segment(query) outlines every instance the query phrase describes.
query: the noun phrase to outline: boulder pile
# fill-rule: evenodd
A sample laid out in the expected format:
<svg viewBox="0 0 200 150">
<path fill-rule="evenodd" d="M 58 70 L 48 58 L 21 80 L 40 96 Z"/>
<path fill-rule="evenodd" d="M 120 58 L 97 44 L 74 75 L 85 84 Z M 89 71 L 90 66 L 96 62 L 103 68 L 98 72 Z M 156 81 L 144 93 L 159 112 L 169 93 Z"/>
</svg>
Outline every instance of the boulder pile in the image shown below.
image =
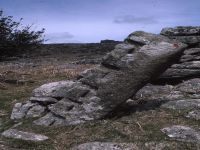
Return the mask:
<svg viewBox="0 0 200 150">
<path fill-rule="evenodd" d="M 179 41 L 171 39 L 165 36 L 148 33 L 140 31 L 138 31 L 131 34 L 125 39 L 124 43 L 116 45 L 115 49 L 105 56 L 102 60 L 101 64 L 92 69 L 86 70 L 80 74 L 77 80 L 73 81 L 63 81 L 45 84 L 33 91 L 32 96 L 26 103 L 18 103 L 14 106 L 11 118 L 16 120 L 26 118 L 40 118 L 33 122 L 38 125 L 51 126 L 63 125 L 65 126 L 78 124 L 93 120 L 101 119 L 117 107 L 126 102 L 130 98 L 131 98 L 145 85 L 158 77 L 178 59 L 187 47 L 187 45 Z"/>
<path fill-rule="evenodd" d="M 171 39 L 175 39 L 181 42 L 188 44 L 188 49 L 185 50 L 184 53 L 178 63 L 172 65 L 160 78 L 160 80 L 165 81 L 171 81 L 184 80 L 193 78 L 197 77 L 196 78 L 200 77 L 200 27 L 194 27 L 188 26 L 190 27 L 183 27 L 169 28 L 165 28 L 161 31 L 161 35 L 163 35 L 168 37 Z"/>
</svg>

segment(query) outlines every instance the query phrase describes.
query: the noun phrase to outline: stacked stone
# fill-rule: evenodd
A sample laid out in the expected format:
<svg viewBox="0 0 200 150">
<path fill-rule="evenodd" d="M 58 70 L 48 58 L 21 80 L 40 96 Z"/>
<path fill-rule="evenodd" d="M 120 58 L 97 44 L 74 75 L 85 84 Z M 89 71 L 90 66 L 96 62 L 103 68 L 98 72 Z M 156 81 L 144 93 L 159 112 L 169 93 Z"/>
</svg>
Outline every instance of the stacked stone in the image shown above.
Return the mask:
<svg viewBox="0 0 200 150">
<path fill-rule="evenodd" d="M 162 35 L 166 36 L 172 39 L 175 39 L 184 43 L 188 44 L 188 49 L 185 50 L 181 58 L 178 63 L 171 66 L 160 78 L 160 79 L 164 80 L 168 79 L 168 81 L 173 79 L 174 80 L 179 80 L 177 79 L 183 80 L 191 78 L 195 78 L 200 77 L 200 27 L 196 27 L 186 26 L 187 27 L 182 26 L 180 27 L 170 28 L 166 28 L 162 29 L 161 34 Z"/>
</svg>

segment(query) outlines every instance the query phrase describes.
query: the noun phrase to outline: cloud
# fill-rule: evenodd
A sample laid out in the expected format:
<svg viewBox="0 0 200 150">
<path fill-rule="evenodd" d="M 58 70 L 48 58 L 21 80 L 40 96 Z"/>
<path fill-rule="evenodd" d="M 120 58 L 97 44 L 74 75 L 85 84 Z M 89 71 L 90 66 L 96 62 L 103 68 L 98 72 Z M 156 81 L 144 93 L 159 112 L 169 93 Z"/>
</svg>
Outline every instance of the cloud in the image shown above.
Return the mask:
<svg viewBox="0 0 200 150">
<path fill-rule="evenodd" d="M 138 17 L 131 15 L 125 15 L 123 16 L 119 16 L 114 19 L 114 23 L 121 24 L 153 24 L 157 23 L 157 19 L 156 21 L 154 17 Z"/>
<path fill-rule="evenodd" d="M 56 43 L 65 42 L 67 42 L 74 38 L 74 35 L 68 32 L 64 32 L 62 33 L 48 33 L 45 35 L 47 40 L 47 42 L 52 42 L 52 41 Z"/>
</svg>

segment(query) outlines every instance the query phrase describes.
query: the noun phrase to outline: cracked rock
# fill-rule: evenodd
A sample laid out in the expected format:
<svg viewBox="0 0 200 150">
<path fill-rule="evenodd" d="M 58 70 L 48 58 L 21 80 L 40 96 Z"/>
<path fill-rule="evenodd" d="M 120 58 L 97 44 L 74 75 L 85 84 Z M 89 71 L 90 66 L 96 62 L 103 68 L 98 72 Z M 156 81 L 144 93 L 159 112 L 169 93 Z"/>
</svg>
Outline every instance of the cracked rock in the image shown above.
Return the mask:
<svg viewBox="0 0 200 150">
<path fill-rule="evenodd" d="M 176 110 L 187 109 L 185 110 L 195 109 L 199 109 L 200 107 L 200 99 L 187 99 L 185 100 L 180 100 L 174 101 L 170 101 L 162 105 L 161 107 L 164 108 L 172 109 Z"/>
</svg>

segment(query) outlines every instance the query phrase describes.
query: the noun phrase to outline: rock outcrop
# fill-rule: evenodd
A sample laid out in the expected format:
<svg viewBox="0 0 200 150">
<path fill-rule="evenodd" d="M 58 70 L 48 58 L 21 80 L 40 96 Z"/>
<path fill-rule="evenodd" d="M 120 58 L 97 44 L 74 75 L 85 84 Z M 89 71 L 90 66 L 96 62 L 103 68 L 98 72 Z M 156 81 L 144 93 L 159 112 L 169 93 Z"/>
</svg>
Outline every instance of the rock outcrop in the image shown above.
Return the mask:
<svg viewBox="0 0 200 150">
<path fill-rule="evenodd" d="M 184 43 L 186 43 L 190 45 L 193 44 L 195 45 L 199 43 L 200 41 L 200 27 L 188 26 L 177 26 L 179 27 L 171 28 L 166 28 L 162 29 L 161 34 L 162 35 L 168 36 L 169 37 L 173 39 L 176 39 Z"/>
<path fill-rule="evenodd" d="M 161 31 L 161 35 L 163 35 L 168 37 L 171 39 L 175 39 L 180 41 L 181 42 L 188 44 L 188 49 L 185 50 L 184 53 L 177 64 L 172 65 L 160 78 L 161 81 L 167 82 L 179 80 L 185 80 L 191 78 L 200 77 L 200 27 L 194 27 L 186 26 L 186 27 L 166 28 L 165 28 Z"/>
<path fill-rule="evenodd" d="M 38 125 L 52 126 L 59 125 L 73 125 L 83 123 L 87 121 L 99 119 L 103 118 L 107 114 L 130 98 L 145 85 L 163 73 L 181 54 L 186 49 L 187 45 L 175 40 L 172 40 L 164 36 L 141 32 L 134 32 L 128 36 L 124 43 L 117 45 L 114 50 L 104 57 L 100 65 L 95 68 L 83 71 L 76 81 L 63 81 L 46 84 L 34 90 L 31 98 L 28 102 L 16 104 L 11 115 L 11 119 L 20 119 L 30 117 L 41 117 L 33 122 Z M 41 109 L 37 110 L 41 105 Z"/>
</svg>

